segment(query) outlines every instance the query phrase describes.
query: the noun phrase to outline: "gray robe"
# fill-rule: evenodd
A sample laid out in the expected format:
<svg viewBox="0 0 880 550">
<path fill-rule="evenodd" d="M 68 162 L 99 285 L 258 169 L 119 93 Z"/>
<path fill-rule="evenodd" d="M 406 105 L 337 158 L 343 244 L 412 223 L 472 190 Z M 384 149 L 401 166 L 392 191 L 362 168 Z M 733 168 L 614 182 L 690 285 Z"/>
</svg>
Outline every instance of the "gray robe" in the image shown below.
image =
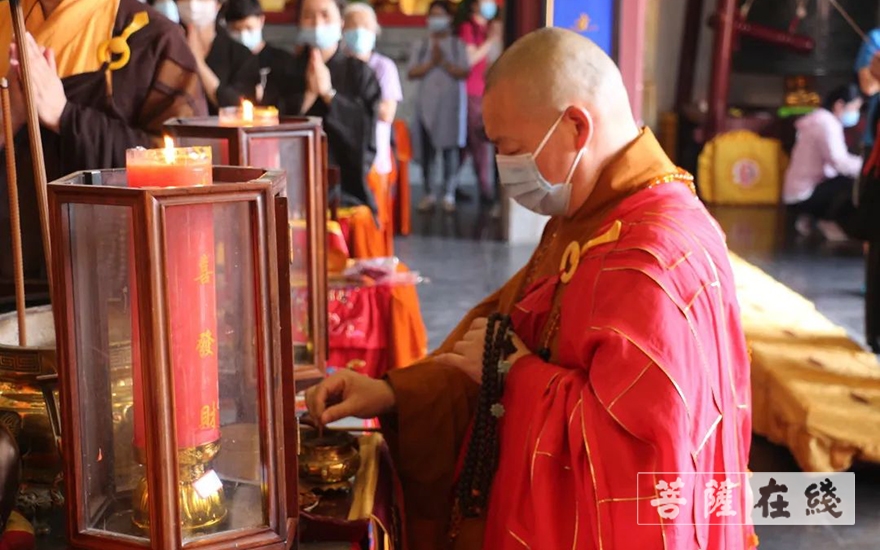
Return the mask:
<svg viewBox="0 0 880 550">
<path fill-rule="evenodd" d="M 420 79 L 415 100 L 413 120 L 411 126 L 414 153 L 417 161 L 421 162 L 423 127 L 436 150 L 464 147 L 466 139 L 466 123 L 467 105 L 465 80 L 452 77 L 448 72 L 439 67 L 434 67 Z M 468 63 L 466 47 L 458 37 L 453 35 L 440 39 L 440 47 L 445 59 L 458 66 L 467 67 Z M 427 62 L 432 54 L 434 37 L 427 37 L 415 44 L 412 50 L 407 70 Z"/>
</svg>

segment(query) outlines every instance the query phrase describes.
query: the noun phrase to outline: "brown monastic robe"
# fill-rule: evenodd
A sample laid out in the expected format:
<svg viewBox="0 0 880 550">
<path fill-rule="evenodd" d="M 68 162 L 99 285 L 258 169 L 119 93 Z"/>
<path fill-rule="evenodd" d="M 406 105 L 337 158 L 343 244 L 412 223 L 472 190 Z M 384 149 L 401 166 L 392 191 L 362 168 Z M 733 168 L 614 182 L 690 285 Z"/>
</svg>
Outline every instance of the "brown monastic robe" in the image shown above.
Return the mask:
<svg viewBox="0 0 880 550">
<path fill-rule="evenodd" d="M 107 71 L 107 62 L 92 71 L 61 76 L 68 102 L 62 115 L 58 134 L 44 128 L 42 132 L 47 177 L 50 182 L 74 171 L 125 167 L 125 150 L 139 146 L 150 147 L 159 143 L 165 121 L 174 117 L 203 116 L 207 114 L 207 105 L 196 70 L 196 64 L 180 27 L 138 0 L 109 0 L 119 2 L 111 36 L 118 37 L 131 25 L 136 14 L 147 11 L 149 23 L 131 34 L 127 41 L 132 53 L 129 62 L 117 70 Z M 18 172 L 26 279 L 39 280 L 45 276 L 38 212 L 26 129 L 22 128 L 15 140 Z M 12 271 L 10 227 L 6 187 L 6 169 L 0 171 L 0 309 L 8 295 Z M 90 23 L 76 20 L 62 21 L 54 14 L 45 22 L 32 12 L 42 9 L 37 1 L 31 0 L 25 3 L 28 29 L 39 38 L 38 30 L 43 24 L 86 29 Z M 97 51 L 74 52 L 64 51 L 66 56 L 81 56 L 86 62 L 97 58 Z M 65 2 L 85 2 L 96 10 L 103 8 L 107 0 L 61 0 Z M 94 46 L 95 39 L 81 38 L 85 48 Z M 76 65 L 59 61 L 59 67 Z M 9 16 L 7 11 L 3 16 L 7 25 Z"/>
</svg>

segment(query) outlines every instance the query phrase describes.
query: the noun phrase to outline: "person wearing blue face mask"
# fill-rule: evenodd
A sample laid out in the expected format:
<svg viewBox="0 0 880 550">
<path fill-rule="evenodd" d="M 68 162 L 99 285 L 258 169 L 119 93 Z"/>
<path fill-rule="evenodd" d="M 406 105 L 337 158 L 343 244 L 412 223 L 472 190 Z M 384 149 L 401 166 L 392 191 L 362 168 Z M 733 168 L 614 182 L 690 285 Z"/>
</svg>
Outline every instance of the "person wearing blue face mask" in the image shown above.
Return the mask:
<svg viewBox="0 0 880 550">
<path fill-rule="evenodd" d="M 470 70 L 465 44 L 452 33 L 452 13 L 448 3 L 444 1 L 433 1 L 430 6 L 427 20 L 428 36 L 415 44 L 410 57 L 408 75 L 409 79 L 420 81 L 415 99 L 415 112 L 412 122 L 413 149 L 423 169 L 426 194 L 418 207 L 420 211 L 431 211 L 441 197 L 446 212 L 454 212 L 456 208 L 455 193 L 457 187 L 460 150 L 465 144 L 466 118 L 466 101 L 465 82 Z M 441 188 L 436 190 L 432 184 L 432 168 L 437 155 L 442 156 Z"/>
<path fill-rule="evenodd" d="M 179 11 L 176 2 L 173 0 L 150 0 L 146 2 L 154 8 L 158 12 L 173 22 L 179 24 L 180 20 Z"/>
<path fill-rule="evenodd" d="M 493 56 L 499 54 L 502 48 L 502 24 L 497 19 L 499 10 L 495 0 L 470 0 L 469 10 L 471 15 L 459 28 L 459 36 L 466 46 L 471 71 L 466 82 L 467 100 L 467 142 L 462 161 L 469 155 L 472 159 L 478 182 L 481 202 L 485 207 L 496 202 L 494 182 L 492 178 L 492 169 L 491 148 L 485 135 L 482 118 L 482 98 L 485 86 L 485 74 L 491 63 Z M 496 205 L 493 211 L 496 216 L 500 211 Z"/>
<path fill-rule="evenodd" d="M 226 24 L 226 28 L 231 38 L 248 48 L 258 58 L 260 71 L 260 83 L 257 88 L 256 97 L 261 102 L 269 74 L 274 70 L 283 71 L 284 67 L 292 63 L 292 55 L 286 51 L 266 42 L 263 37 L 263 31 L 265 24 L 265 15 L 259 0 L 227 0 L 224 4 L 221 12 Z"/>
<path fill-rule="evenodd" d="M 393 215 L 389 207 L 390 189 L 389 177 L 393 169 L 393 161 L 391 145 L 392 124 L 396 115 L 398 104 L 403 98 L 402 88 L 399 74 L 395 61 L 375 51 L 376 40 L 381 31 L 375 12 L 371 6 L 365 3 L 349 3 L 344 12 L 343 38 L 346 52 L 366 63 L 374 72 L 381 90 L 381 100 L 379 104 L 376 126 L 376 156 L 368 177 L 368 182 L 377 200 L 379 224 L 385 238 L 387 255 L 393 255 Z"/>
<path fill-rule="evenodd" d="M 825 99 L 822 107 L 796 122 L 797 137 L 785 177 L 782 197 L 795 219 L 795 229 L 803 235 L 811 233 L 813 221 L 824 237 L 830 241 L 847 240 L 847 235 L 841 228 L 853 222 L 855 210 L 852 200 L 853 186 L 863 164 L 862 157 L 849 152 L 843 130 L 854 127 L 859 123 L 862 98 L 859 89 L 854 83 L 833 90 Z"/>
<path fill-rule="evenodd" d="M 345 206 L 368 206 L 376 213 L 376 201 L 365 179 L 374 162 L 376 152 L 375 129 L 377 112 L 381 97 L 381 89 L 373 71 L 361 60 L 345 54 L 340 43 L 342 36 L 342 15 L 347 3 L 343 0 L 302 0 L 299 5 L 297 41 L 298 47 L 289 65 L 269 74 L 262 104 L 276 106 L 283 115 L 321 117 L 328 139 L 329 163 L 340 170 L 340 205 Z"/>
</svg>

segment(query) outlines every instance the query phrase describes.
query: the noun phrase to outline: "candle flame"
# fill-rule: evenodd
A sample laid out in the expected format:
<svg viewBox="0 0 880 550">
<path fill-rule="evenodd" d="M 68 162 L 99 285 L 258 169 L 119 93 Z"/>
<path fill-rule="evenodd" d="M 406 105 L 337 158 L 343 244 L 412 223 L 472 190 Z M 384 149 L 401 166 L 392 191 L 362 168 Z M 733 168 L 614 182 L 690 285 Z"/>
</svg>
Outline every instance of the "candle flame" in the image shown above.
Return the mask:
<svg viewBox="0 0 880 550">
<path fill-rule="evenodd" d="M 246 99 L 242 101 L 241 111 L 242 109 L 242 119 L 247 122 L 253 122 L 254 118 L 254 106 L 252 102 Z"/>
<path fill-rule="evenodd" d="M 165 148 L 164 146 L 164 154 L 166 162 L 169 164 L 173 163 L 175 156 L 175 145 L 172 137 L 165 134 L 164 139 Z"/>
</svg>

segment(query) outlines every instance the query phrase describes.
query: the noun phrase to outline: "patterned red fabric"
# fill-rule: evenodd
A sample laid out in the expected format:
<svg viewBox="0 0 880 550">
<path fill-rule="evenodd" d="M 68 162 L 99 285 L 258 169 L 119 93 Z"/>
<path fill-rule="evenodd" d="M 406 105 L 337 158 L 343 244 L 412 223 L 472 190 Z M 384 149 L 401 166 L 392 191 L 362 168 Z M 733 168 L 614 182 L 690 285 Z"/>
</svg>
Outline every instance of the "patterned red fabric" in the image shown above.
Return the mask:
<svg viewBox="0 0 880 550">
<path fill-rule="evenodd" d="M 500 421 L 501 461 L 493 486 L 483 548 L 496 550 L 568 548 L 703 548 L 737 550 L 750 547 L 752 527 L 736 525 L 749 510 L 745 490 L 734 492 L 733 505 L 740 515 L 725 525 L 693 525 L 708 522 L 697 514 L 707 481 L 746 471 L 750 439 L 750 395 L 748 357 L 726 248 L 720 229 L 685 185 L 666 185 L 625 199 L 606 219 L 607 226 L 619 219 L 623 224 L 619 240 L 587 250 L 572 281 L 563 290 L 557 348 L 552 365 L 533 355 L 517 363 L 509 373 L 502 402 L 506 411 Z M 543 347 L 542 331 L 549 308 L 547 287 L 558 284 L 558 276 L 539 280 L 512 311 L 516 332 L 532 350 Z M 658 523 L 658 513 L 649 500 L 657 497 L 657 475 L 637 476 L 638 472 L 674 472 L 688 475 L 678 519 Z M 565 300 L 566 293 L 579 299 Z"/>
<path fill-rule="evenodd" d="M 331 291 L 328 306 L 329 365 L 341 368 L 349 368 L 375 378 L 380 378 L 387 370 L 389 362 L 388 340 L 390 325 L 391 288 L 386 286 L 374 286 Z"/>
</svg>

